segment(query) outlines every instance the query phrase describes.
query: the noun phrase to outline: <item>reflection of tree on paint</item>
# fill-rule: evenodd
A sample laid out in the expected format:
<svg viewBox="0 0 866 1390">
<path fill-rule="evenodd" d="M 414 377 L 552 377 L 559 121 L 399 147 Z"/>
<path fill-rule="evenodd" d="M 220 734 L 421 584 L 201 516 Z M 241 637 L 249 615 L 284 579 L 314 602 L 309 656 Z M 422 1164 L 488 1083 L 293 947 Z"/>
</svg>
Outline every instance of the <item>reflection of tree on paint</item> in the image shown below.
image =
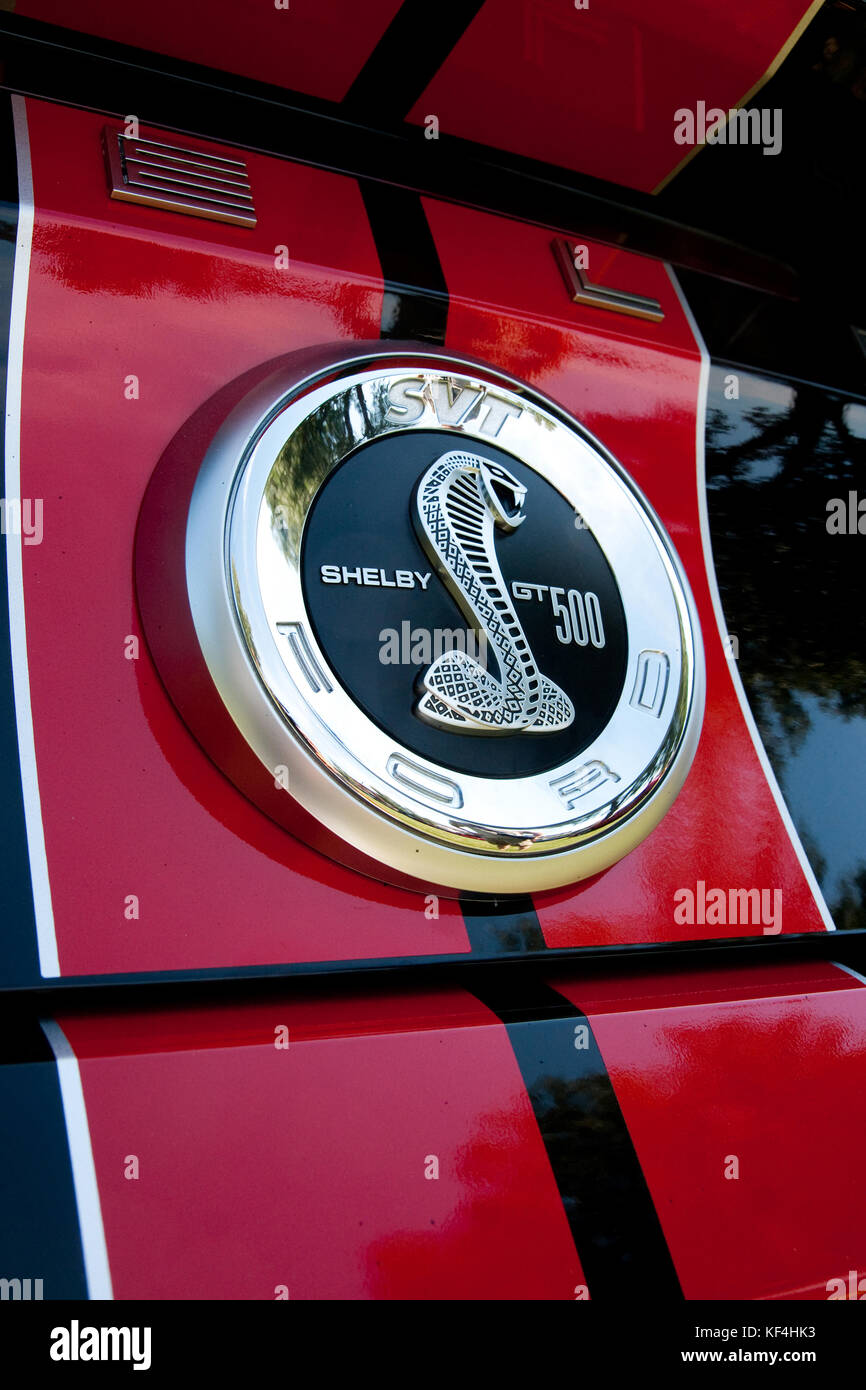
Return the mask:
<svg viewBox="0 0 866 1390">
<path fill-rule="evenodd" d="M 764 743 L 781 781 L 813 724 L 806 702 L 815 699 L 822 713 L 837 721 L 840 767 L 845 767 L 846 722 L 866 716 L 866 608 L 861 601 L 866 550 L 866 536 L 830 534 L 827 529 L 828 503 L 853 491 L 866 497 L 866 407 L 824 390 L 804 385 L 785 387 L 743 375 L 741 400 L 724 399 L 724 369 L 713 369 L 707 432 L 707 487 L 713 550 L 725 619 L 739 639 L 739 669 Z M 839 901 L 848 925 L 853 925 L 857 895 L 860 916 L 866 915 L 863 873 L 847 880 Z M 814 847 L 808 851 L 819 881 L 826 881 L 826 864 Z M 832 770 L 827 787 L 814 787 L 816 816 L 820 817 L 821 798 L 832 793 Z"/>
<path fill-rule="evenodd" d="M 866 929 L 866 862 L 842 880 L 830 899 L 828 895 L 828 907 L 838 930 Z M 828 882 L 827 863 L 811 836 L 806 832 L 801 832 L 802 843 L 819 884 L 826 889 Z"/>
<path fill-rule="evenodd" d="M 853 434 L 846 423 L 843 399 L 806 386 L 791 390 L 791 405 L 721 401 L 721 373 L 717 374 L 707 429 L 707 474 L 712 537 L 723 607 L 730 629 L 738 632 L 741 670 L 758 724 L 775 761 L 782 762 L 800 744 L 811 724 L 800 695 L 817 695 L 823 708 L 841 715 L 866 715 L 866 613 L 855 599 L 861 590 L 866 552 L 855 537 L 829 535 L 826 528 L 828 500 L 857 488 L 866 496 L 866 440 Z"/>
<path fill-rule="evenodd" d="M 844 881 L 842 888 L 835 902 L 830 906 L 836 926 L 841 930 L 866 929 L 866 864 L 863 864 L 854 875 Z"/>
<path fill-rule="evenodd" d="M 846 87 L 857 101 L 866 101 L 866 39 L 862 27 L 858 30 L 851 26 L 846 32 L 840 24 L 840 33 L 830 33 L 825 39 L 820 57 L 813 67 L 813 71 L 820 74 L 834 84 Z"/>
</svg>

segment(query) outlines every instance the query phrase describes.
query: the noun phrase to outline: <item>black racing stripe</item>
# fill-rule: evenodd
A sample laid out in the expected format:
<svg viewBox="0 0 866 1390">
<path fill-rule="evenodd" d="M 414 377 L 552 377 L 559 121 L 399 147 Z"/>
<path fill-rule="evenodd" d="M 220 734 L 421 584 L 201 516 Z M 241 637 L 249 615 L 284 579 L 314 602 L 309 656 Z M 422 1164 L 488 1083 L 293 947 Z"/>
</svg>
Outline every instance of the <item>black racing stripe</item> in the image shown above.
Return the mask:
<svg viewBox="0 0 866 1390">
<path fill-rule="evenodd" d="M 473 955 L 490 958 L 506 955 L 524 955 L 528 953 L 544 952 L 547 947 L 531 897 L 488 898 L 467 894 L 461 897 L 461 907 Z"/>
<path fill-rule="evenodd" d="M 15 1012 L 5 1014 L 0 1039 L 0 1163 L 0 1279 L 31 1280 L 31 1299 L 37 1295 L 34 1280 L 41 1279 L 43 1300 L 87 1299 L 87 1289 L 68 1143 L 57 1070 L 52 1051 L 38 1023 Z"/>
<path fill-rule="evenodd" d="M 419 195 L 411 190 L 361 179 L 360 186 L 385 281 L 380 332 L 382 339 L 416 339 L 442 346 L 445 340 L 449 302 L 448 289 L 431 230 Z"/>
<path fill-rule="evenodd" d="M 481 9 L 485 0 L 441 0 L 432 8 L 428 0 L 405 0 L 344 97 L 343 105 L 359 116 L 366 114 L 381 119 L 400 121 L 406 117 Z"/>
<path fill-rule="evenodd" d="M 0 918 L 3 924 L 2 963 L 0 967 L 0 982 L 5 985 L 31 983 L 40 979 L 18 746 L 12 675 L 7 559 L 6 552 L 7 538 L 5 525 L 0 533 L 0 844 L 2 848 L 2 879 L 0 883 Z M 13 274 L 17 231 L 18 198 L 17 167 L 11 100 L 7 93 L 0 93 L 0 384 L 5 404 Z M 0 494 L 6 499 L 4 456 Z M 0 452 L 5 449 L 5 432 L 0 429 Z"/>
<path fill-rule="evenodd" d="M 469 984 L 473 993 L 503 1021 L 529 1096 L 559 1191 L 592 1300 L 675 1301 L 684 1297 L 640 1164 L 591 1025 L 582 1011 L 548 985 L 531 977 L 525 968 L 503 967 L 473 974 Z"/>
</svg>

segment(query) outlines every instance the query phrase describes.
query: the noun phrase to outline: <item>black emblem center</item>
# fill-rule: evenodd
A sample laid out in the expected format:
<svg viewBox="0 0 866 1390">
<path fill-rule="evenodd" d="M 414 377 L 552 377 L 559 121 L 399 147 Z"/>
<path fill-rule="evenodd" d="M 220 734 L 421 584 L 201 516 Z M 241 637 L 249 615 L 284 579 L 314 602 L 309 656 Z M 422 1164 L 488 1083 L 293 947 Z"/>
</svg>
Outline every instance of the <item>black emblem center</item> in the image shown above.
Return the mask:
<svg viewBox="0 0 866 1390">
<path fill-rule="evenodd" d="M 618 587 L 601 547 L 565 498 L 536 472 L 500 449 L 479 440 L 464 441 L 444 430 L 391 433 L 359 448 L 329 475 L 314 501 L 304 528 L 301 562 L 305 601 L 317 639 L 338 679 L 371 719 L 403 746 L 452 770 L 485 777 L 524 778 L 556 767 L 591 744 L 606 727 L 620 699 L 627 666 L 626 622 Z"/>
</svg>

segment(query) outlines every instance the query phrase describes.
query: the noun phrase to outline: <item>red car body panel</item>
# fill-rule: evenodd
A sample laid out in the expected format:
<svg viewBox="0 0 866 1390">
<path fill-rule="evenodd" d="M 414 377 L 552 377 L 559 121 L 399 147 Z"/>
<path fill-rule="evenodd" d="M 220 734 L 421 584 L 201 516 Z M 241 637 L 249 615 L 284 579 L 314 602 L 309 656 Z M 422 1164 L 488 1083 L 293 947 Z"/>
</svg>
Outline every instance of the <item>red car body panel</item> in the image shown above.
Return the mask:
<svg viewBox="0 0 866 1390">
<path fill-rule="evenodd" d="M 5 1265 L 7 1247 L 53 1260 L 64 1296 L 139 1300 L 822 1300 L 866 1296 L 866 1247 L 859 1156 L 865 1143 L 866 979 L 836 956 L 831 919 L 759 736 L 727 644 L 708 524 L 704 458 L 710 356 L 671 264 L 637 252 L 615 220 L 596 240 L 565 219 L 547 224 L 528 203 L 512 217 L 439 191 L 428 171 L 479 142 L 490 173 L 533 166 L 538 188 L 577 173 L 578 203 L 632 196 L 629 215 L 691 152 L 674 140 L 674 112 L 701 102 L 728 110 L 760 87 L 820 6 L 487 0 L 448 18 L 428 40 L 408 27 L 413 12 L 436 25 L 415 0 L 248 7 L 18 0 L 12 36 L 56 46 L 74 21 L 76 50 L 155 73 L 163 59 L 212 67 L 182 69 L 219 101 L 271 101 L 274 122 L 312 97 L 311 111 L 364 134 L 407 134 L 418 181 L 387 166 L 353 176 L 320 150 L 204 139 L 163 113 L 141 135 L 245 161 L 258 220 L 252 229 L 110 199 L 101 146 L 123 119 L 97 92 L 91 110 L 22 83 L 15 98 L 19 157 L 18 277 L 27 276 L 26 314 L 11 326 L 21 346 L 20 496 L 44 500 L 44 544 L 21 544 L 25 645 L 15 712 L 23 750 L 32 717 L 38 792 L 25 806 L 41 971 L 0 950 L 0 993 L 12 1021 L 0 1052 L 0 1280 L 28 1275 Z M 248 800 L 191 734 L 163 685 L 136 596 L 145 583 L 170 596 L 174 576 L 148 574 L 135 549 L 143 501 L 158 462 L 192 416 L 267 361 L 387 339 L 389 304 L 433 298 L 445 350 L 512 375 L 574 415 L 623 464 L 670 534 L 698 609 L 706 662 L 706 711 L 696 756 L 682 791 L 655 830 L 611 869 L 559 890 L 492 899 L 396 888 L 295 838 Z M 568 224 L 594 285 L 658 299 L 660 323 L 572 302 L 552 241 Z M 710 890 L 775 895 L 773 921 L 718 919 L 704 910 Z M 421 77 L 402 109 L 402 55 L 415 54 Z M 164 620 L 183 661 L 189 614 Z M 695 893 L 697 919 L 684 919 L 681 894 Z M 436 115 L 444 149 L 421 129 Z M 41 835 L 48 880 L 37 886 Z"/>
<path fill-rule="evenodd" d="M 465 927 L 454 905 L 442 898 L 438 920 L 425 917 L 424 898 L 361 878 L 284 836 L 217 773 L 169 704 L 143 641 L 136 662 L 122 659 L 126 635 L 139 635 L 130 561 L 138 511 L 155 462 L 185 419 L 226 382 L 275 354 L 316 343 L 375 336 L 383 291 L 363 205 L 354 181 L 282 161 L 250 157 L 250 177 L 263 199 L 256 230 L 225 228 L 108 200 L 99 156 L 100 118 L 31 101 L 28 106 L 36 213 L 24 349 L 22 488 L 44 498 L 48 525 L 61 527 L 76 544 L 24 548 L 26 617 L 34 729 L 54 919 L 63 976 L 462 954 L 470 950 Z M 782 890 L 784 933 L 825 929 L 744 723 L 710 598 L 701 536 L 696 451 L 701 356 L 665 267 L 647 259 L 590 245 L 590 263 L 598 280 L 660 299 L 664 323 L 644 324 L 569 304 L 545 231 L 426 199 L 425 207 L 451 295 L 446 347 L 490 361 L 537 387 L 583 420 L 642 486 L 676 543 L 698 605 L 707 655 L 708 705 L 698 757 L 673 811 L 639 848 L 599 878 L 535 900 L 549 948 L 762 934 L 753 922 L 680 924 L 673 894 L 683 886 Z M 291 246 L 291 270 L 274 269 L 274 247 Z M 127 896 L 139 898 L 138 922 L 123 919 Z M 63 325 L 64 374 L 58 374 L 58 323 Z M 124 396 L 129 375 L 138 378 L 138 399 Z M 514 265 L 532 269 L 514 283 Z"/>
</svg>

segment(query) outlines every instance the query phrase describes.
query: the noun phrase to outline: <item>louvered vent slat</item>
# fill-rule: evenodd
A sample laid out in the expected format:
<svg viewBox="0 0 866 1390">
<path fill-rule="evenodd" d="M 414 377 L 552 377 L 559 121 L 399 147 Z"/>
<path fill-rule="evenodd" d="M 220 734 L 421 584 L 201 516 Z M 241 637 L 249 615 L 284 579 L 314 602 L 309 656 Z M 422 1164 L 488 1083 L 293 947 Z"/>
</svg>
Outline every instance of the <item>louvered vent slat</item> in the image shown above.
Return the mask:
<svg viewBox="0 0 866 1390">
<path fill-rule="evenodd" d="M 117 199 L 244 226 L 256 226 L 256 217 L 245 162 L 157 141 L 134 139 L 108 127 L 103 133 L 110 195 Z"/>
</svg>

